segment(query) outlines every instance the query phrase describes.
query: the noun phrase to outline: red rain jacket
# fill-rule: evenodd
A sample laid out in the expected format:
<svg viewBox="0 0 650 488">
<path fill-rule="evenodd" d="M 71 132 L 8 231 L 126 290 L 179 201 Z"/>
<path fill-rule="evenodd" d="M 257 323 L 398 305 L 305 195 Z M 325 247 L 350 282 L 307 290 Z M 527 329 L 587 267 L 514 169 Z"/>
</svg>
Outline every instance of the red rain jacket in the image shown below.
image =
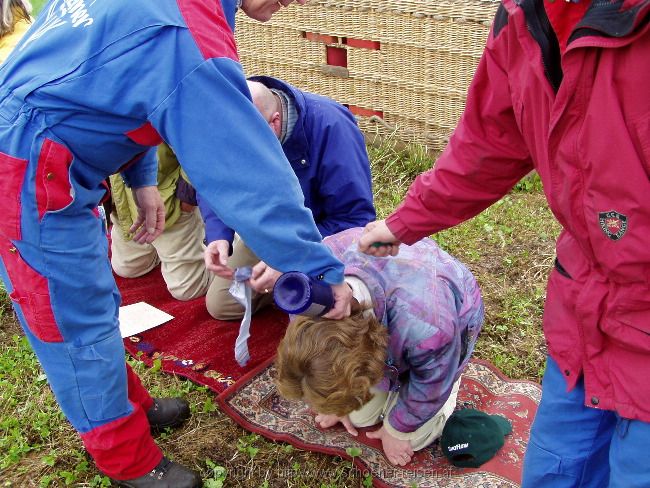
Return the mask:
<svg viewBox="0 0 650 488">
<path fill-rule="evenodd" d="M 516 182 L 534 168 L 541 177 L 550 207 L 563 228 L 556 247 L 558 259 L 549 280 L 543 325 L 551 356 L 559 363 L 570 390 L 584 374 L 587 406 L 617 411 L 623 417 L 650 422 L 650 0 L 594 1 L 569 37 L 566 51 L 562 55 L 541 0 L 505 0 L 498 10 L 487 45 L 468 94 L 466 109 L 447 147 L 433 169 L 417 177 L 402 205 L 386 220 L 389 227 L 402 242 L 409 243 L 470 218 L 504 196 Z"/>
</svg>

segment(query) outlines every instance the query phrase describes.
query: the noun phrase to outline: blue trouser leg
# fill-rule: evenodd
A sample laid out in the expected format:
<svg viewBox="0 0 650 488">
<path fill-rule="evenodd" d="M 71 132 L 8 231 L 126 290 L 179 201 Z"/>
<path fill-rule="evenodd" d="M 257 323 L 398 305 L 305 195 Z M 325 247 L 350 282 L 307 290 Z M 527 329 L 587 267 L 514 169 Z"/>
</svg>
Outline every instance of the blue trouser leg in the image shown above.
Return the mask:
<svg viewBox="0 0 650 488">
<path fill-rule="evenodd" d="M 60 341 L 40 340 L 31 333 L 42 324 L 35 320 L 27 324 L 28 337 L 48 377 L 49 382 L 66 416 L 80 433 L 85 433 L 121 417 L 130 415 L 132 411 L 127 395 L 127 376 L 124 358 L 124 349 L 118 326 L 117 314 L 119 299 L 108 261 L 106 237 L 101 233 L 101 222 L 88 210 L 72 215 L 46 214 L 40 224 L 40 246 L 34 246 L 27 242 L 16 242 L 21 255 L 37 273 L 47 280 L 47 296 L 56 324 L 51 324 L 60 332 Z"/>
<path fill-rule="evenodd" d="M 542 385 L 542 399 L 533 426 L 524 462 L 522 488 L 567 488 L 572 487 L 597 488 L 606 487 L 609 479 L 609 458 L 610 445 L 616 422 L 616 413 L 595 409 L 584 406 L 584 387 L 582 381 L 570 392 L 566 392 L 566 383 L 555 361 L 549 357 Z"/>
<path fill-rule="evenodd" d="M 12 298 L 16 312 L 33 349 L 40 361 L 56 399 L 68 419 L 79 433 L 87 449 L 102 472 L 116 479 L 136 478 L 148 472 L 160 461 L 162 454 L 151 437 L 143 403 L 135 403 L 131 399 L 149 400 L 148 394 L 127 368 L 117 315 L 119 299 L 108 259 L 106 238 L 101 229 L 101 223 L 90 210 L 71 215 L 47 214 L 40 223 L 40 247 L 27 240 L 6 241 L 6 237 L 0 237 L 0 241 L 9 251 L 0 251 L 0 276 Z"/>
<path fill-rule="evenodd" d="M 108 259 L 107 239 L 96 206 L 105 193 L 102 169 L 77 160 L 67 146 L 48 130 L 48 122 L 41 111 L 25 109 L 16 97 L 3 100 L 0 121 L 0 210 L 0 276 L 13 303 L 19 320 L 47 376 L 52 390 L 63 412 L 80 435 L 86 448 L 101 471 L 113 478 L 121 480 L 140 477 L 158 464 L 163 455 L 151 436 L 145 409 L 151 405 L 152 400 L 133 372 L 126 364 L 118 320 L 119 295 Z M 6 100 L 19 103 L 6 105 Z"/>
<path fill-rule="evenodd" d="M 650 423 L 641 421 L 618 418 L 617 424 L 611 442 L 609 457 L 609 462 L 611 470 L 609 488 L 645 488 L 650 487 Z"/>
</svg>

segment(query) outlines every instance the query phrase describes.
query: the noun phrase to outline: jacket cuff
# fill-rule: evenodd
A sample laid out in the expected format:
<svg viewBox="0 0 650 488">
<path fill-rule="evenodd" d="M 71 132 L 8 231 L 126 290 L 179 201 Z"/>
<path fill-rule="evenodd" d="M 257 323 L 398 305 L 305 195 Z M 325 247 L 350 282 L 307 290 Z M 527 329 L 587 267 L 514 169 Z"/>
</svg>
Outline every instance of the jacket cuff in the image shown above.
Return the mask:
<svg viewBox="0 0 650 488">
<path fill-rule="evenodd" d="M 156 148 L 151 148 L 146 152 L 130 166 L 121 172 L 124 183 L 131 188 L 137 188 L 149 186 L 158 186 L 158 162 Z"/>
<path fill-rule="evenodd" d="M 157 178 L 157 173 L 149 173 L 149 174 L 136 171 L 131 172 L 127 170 L 121 174 L 124 182 L 126 186 L 133 189 L 145 187 L 150 186 L 157 186 L 158 183 Z"/>
<path fill-rule="evenodd" d="M 229 242 L 232 250 L 232 243 L 233 245 L 235 231 L 227 227 L 223 226 L 223 227 L 219 229 L 215 229 L 210 232 L 206 232 L 206 241 L 208 244 L 214 241 L 219 240 L 225 240 Z"/>
<path fill-rule="evenodd" d="M 385 220 L 387 226 L 392 233 L 402 242 L 408 245 L 414 244 L 423 237 L 413 234 L 399 216 L 399 210 L 397 210 Z"/>
<path fill-rule="evenodd" d="M 330 269 L 322 273 L 323 281 L 331 285 L 336 285 L 344 283 L 344 274 L 342 265 L 340 269 Z"/>
</svg>

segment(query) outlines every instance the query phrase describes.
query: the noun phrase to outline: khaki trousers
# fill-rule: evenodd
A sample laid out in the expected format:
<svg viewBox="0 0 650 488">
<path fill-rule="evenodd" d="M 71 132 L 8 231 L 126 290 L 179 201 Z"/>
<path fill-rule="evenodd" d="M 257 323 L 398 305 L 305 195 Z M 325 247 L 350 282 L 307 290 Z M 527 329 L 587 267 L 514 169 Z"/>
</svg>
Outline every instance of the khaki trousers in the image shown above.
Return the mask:
<svg viewBox="0 0 650 488">
<path fill-rule="evenodd" d="M 115 214 L 111 214 L 112 227 L 111 232 L 111 262 L 114 272 L 119 276 L 126 278 L 135 278 L 147 273 L 160 263 L 163 278 L 171 295 L 178 300 L 188 300 L 205 295 L 212 280 L 212 274 L 207 271 L 204 262 L 204 225 L 197 207 L 190 212 L 183 212 L 175 223 L 150 244 L 140 244 L 124 238 Z"/>
<path fill-rule="evenodd" d="M 402 440 L 410 440 L 412 449 L 416 451 L 423 449 L 440 437 L 446 422 L 455 409 L 457 396 L 460 384 L 460 377 L 454 384 L 450 396 L 438 413 L 414 432 L 404 433 L 397 431 L 385 420 L 383 425 L 388 432 L 395 437 Z M 387 417 L 399 398 L 398 392 L 386 392 L 372 388 L 373 398 L 361 408 L 349 414 L 350 420 L 355 427 L 365 427 L 374 425 L 383 419 L 382 415 Z"/>
<path fill-rule="evenodd" d="M 225 279 L 215 275 L 206 294 L 206 306 L 209 313 L 213 318 L 221 320 L 242 320 L 244 313 L 244 309 L 232 296 L 229 291 L 231 284 L 231 280 Z M 233 253 L 228 260 L 228 265 L 232 268 L 247 266 L 253 266 L 261 260 L 245 245 L 243 240 L 236 234 L 233 243 Z M 253 314 L 265 306 L 272 303 L 272 293 L 262 294 L 252 291 L 252 312 Z"/>
</svg>

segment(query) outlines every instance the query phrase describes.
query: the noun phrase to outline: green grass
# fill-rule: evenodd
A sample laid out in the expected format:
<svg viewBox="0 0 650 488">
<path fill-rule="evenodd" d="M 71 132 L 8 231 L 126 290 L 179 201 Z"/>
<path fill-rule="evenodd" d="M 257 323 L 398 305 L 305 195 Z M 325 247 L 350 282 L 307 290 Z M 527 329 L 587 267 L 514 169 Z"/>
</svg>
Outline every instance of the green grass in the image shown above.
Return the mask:
<svg viewBox="0 0 650 488">
<path fill-rule="evenodd" d="M 45 4 L 46 4 L 48 0 L 32 0 L 31 2 L 33 9 L 33 15 L 37 15 Z"/>
<path fill-rule="evenodd" d="M 467 264 L 479 280 L 486 305 L 486 321 L 474 355 L 492 362 L 510 377 L 539 381 L 544 365 L 545 349 L 541 327 L 546 278 L 552 266 L 554 243 L 559 228 L 546 205 L 539 178 L 533 176 L 521 182 L 513 192 L 472 220 L 433 236 L 441 246 Z M 241 429 L 219 410 L 210 391 L 191 382 L 162 373 L 131 360 L 133 366 L 154 396 L 182 395 L 190 400 L 193 416 L 181 430 L 161 434 L 157 439 L 164 452 L 174 459 L 199 470 L 206 481 L 206 488 L 231 487 L 354 488 L 371 485 L 372 480 L 355 469 L 349 461 L 300 450 L 285 444 L 271 442 Z M 108 480 L 98 472 L 85 452 L 78 437 L 59 411 L 41 369 L 14 318 L 6 292 L 0 291 L 0 486 L 31 487 L 77 486 L 92 487 L 107 486 Z M 369 148 L 378 213 L 383 218 L 400 202 L 414 177 L 433 165 L 433 157 L 422 147 L 400 148 L 389 141 Z"/>
<path fill-rule="evenodd" d="M 384 218 L 400 203 L 408 187 L 417 175 L 432 167 L 434 160 L 434 156 L 428 153 L 425 147 L 417 145 L 404 146 L 397 142 L 389 139 L 373 141 L 368 145 L 368 152 L 370 157 L 373 182 L 373 188 L 378 218 Z"/>
</svg>

